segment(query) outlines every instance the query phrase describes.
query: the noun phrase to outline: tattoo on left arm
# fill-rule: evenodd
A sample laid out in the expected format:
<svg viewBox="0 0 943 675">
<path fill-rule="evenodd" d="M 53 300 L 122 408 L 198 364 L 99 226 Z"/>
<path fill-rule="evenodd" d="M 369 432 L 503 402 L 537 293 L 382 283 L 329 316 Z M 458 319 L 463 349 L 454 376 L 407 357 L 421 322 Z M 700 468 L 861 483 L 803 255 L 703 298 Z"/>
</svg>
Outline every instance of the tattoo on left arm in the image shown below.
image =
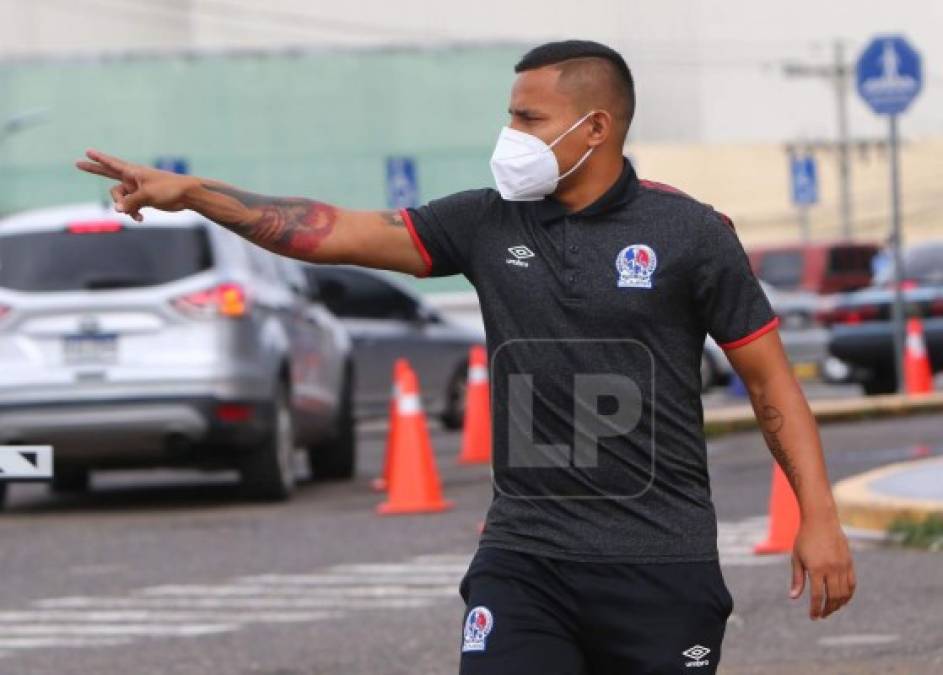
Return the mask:
<svg viewBox="0 0 943 675">
<path fill-rule="evenodd" d="M 778 408 L 766 402 L 765 397 L 761 397 L 758 407 L 758 416 L 764 438 L 771 452 L 797 491 L 799 477 L 795 467 L 789 456 L 786 452 L 779 434 L 784 424 L 784 416 Z"/>
</svg>

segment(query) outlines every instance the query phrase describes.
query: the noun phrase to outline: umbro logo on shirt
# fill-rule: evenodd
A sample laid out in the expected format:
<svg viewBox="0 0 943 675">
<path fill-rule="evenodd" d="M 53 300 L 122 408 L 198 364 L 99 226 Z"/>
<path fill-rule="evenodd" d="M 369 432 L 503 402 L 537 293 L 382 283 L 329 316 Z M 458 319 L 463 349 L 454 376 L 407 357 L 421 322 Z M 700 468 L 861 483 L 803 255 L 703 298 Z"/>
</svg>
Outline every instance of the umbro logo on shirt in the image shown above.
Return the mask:
<svg viewBox="0 0 943 675">
<path fill-rule="evenodd" d="M 703 667 L 709 665 L 709 661 L 704 658 L 706 656 L 710 653 L 710 649 L 699 644 L 695 644 L 682 652 L 682 655 L 691 660 L 687 661 L 685 664 L 686 667 Z"/>
<path fill-rule="evenodd" d="M 530 265 L 524 260 L 528 258 L 534 257 L 535 255 L 529 248 L 523 245 L 510 246 L 507 250 L 515 257 L 506 259 L 507 264 L 510 264 L 522 267 L 527 267 Z"/>
</svg>

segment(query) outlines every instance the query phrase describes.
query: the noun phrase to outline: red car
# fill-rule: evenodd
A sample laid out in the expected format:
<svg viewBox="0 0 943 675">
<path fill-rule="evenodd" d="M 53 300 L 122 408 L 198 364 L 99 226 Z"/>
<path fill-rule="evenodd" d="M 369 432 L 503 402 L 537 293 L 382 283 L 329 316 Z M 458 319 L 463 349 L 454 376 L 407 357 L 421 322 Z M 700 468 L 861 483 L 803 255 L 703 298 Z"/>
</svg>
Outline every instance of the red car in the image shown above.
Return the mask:
<svg viewBox="0 0 943 675">
<path fill-rule="evenodd" d="M 805 291 L 817 294 L 826 294 L 856 290 L 868 286 L 872 277 L 871 260 L 881 247 L 876 243 L 839 241 L 831 242 L 797 243 L 755 247 L 748 252 L 752 268 L 758 277 L 777 289 L 792 291 Z"/>
</svg>

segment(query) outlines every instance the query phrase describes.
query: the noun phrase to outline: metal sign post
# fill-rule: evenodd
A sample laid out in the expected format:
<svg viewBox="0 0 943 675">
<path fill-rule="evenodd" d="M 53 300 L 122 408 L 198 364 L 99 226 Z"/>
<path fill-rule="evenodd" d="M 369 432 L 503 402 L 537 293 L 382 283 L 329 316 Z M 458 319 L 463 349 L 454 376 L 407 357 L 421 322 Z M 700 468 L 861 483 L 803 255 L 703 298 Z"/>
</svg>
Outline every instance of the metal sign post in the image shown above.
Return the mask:
<svg viewBox="0 0 943 675">
<path fill-rule="evenodd" d="M 876 114 L 889 116 L 889 143 L 891 198 L 891 232 L 890 239 L 893 250 L 895 300 L 892 313 L 895 360 L 898 386 L 898 391 L 904 391 L 904 374 L 905 316 L 902 283 L 904 277 L 900 207 L 898 116 L 906 109 L 918 94 L 922 86 L 921 56 L 902 36 L 887 35 L 874 38 L 860 56 L 857 63 L 857 87 L 860 95 Z"/>
<path fill-rule="evenodd" d="M 904 353 L 906 340 L 905 325 L 905 314 L 903 284 L 904 265 L 903 260 L 900 209 L 898 137 L 898 116 L 892 113 L 889 117 L 889 145 L 891 204 L 891 238 L 894 260 L 894 302 L 892 307 L 893 339 L 898 388 L 898 392 L 905 392 Z"/>
</svg>

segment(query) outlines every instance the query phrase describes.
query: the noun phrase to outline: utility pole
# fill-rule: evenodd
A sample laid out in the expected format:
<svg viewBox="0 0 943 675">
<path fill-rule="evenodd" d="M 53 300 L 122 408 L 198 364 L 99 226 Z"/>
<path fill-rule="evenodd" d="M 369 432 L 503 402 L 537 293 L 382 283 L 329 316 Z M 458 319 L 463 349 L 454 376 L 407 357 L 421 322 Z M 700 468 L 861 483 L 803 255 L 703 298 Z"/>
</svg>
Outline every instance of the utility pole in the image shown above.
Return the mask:
<svg viewBox="0 0 943 675">
<path fill-rule="evenodd" d="M 840 215 L 843 235 L 847 240 L 853 237 L 850 166 L 849 158 L 850 150 L 847 97 L 848 97 L 848 82 L 853 72 L 853 67 L 845 62 L 843 41 L 836 39 L 833 49 L 833 64 L 811 65 L 795 62 L 783 63 L 783 73 L 789 77 L 812 77 L 826 80 L 834 87 L 836 99 L 838 138 L 837 147 L 837 154 L 840 192 Z"/>
</svg>

